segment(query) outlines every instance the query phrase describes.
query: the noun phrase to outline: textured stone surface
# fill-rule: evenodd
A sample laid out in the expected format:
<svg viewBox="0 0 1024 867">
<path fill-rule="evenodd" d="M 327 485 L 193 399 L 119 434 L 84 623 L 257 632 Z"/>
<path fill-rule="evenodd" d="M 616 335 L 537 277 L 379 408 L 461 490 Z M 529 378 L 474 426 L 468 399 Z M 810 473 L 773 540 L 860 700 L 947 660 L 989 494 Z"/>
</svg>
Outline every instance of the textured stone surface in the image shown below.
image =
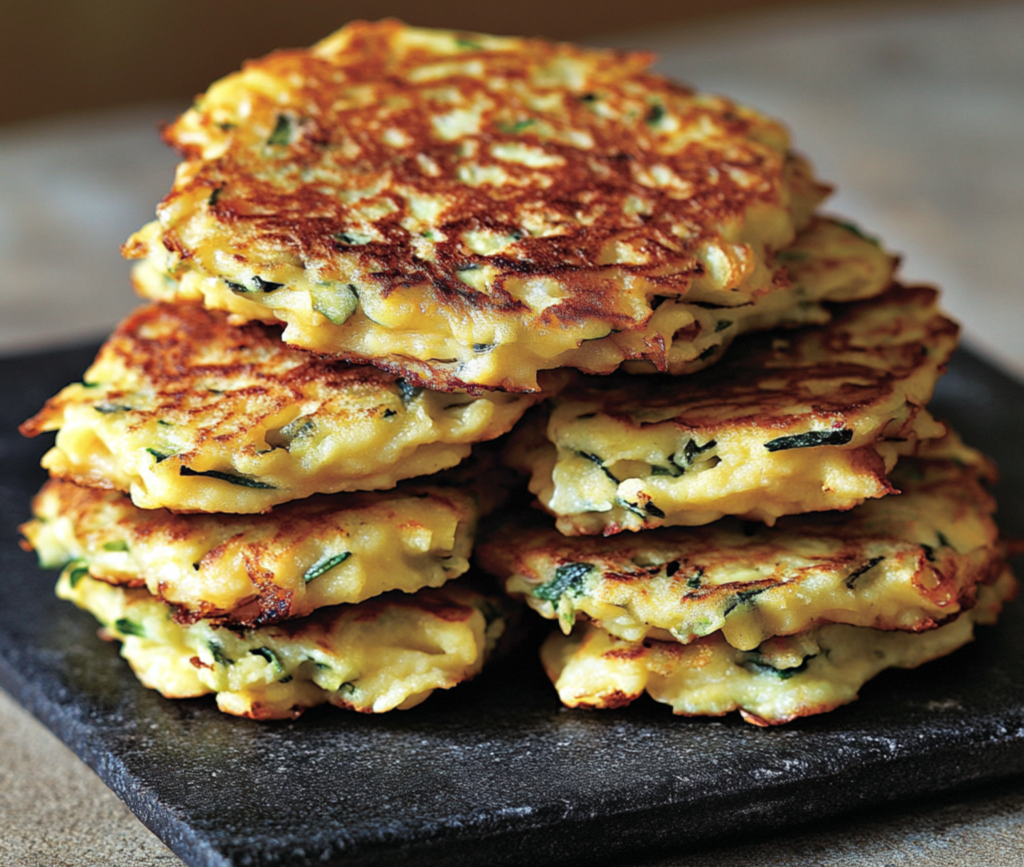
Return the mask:
<svg viewBox="0 0 1024 867">
<path fill-rule="evenodd" d="M 26 867 L 30 865 L 65 867 L 93 864 L 105 867 L 181 867 L 182 862 L 142 826 L 126 806 L 69 749 L 35 721 L 4 692 L 0 691 L 0 817 L 3 829 L 0 847 L 0 867 Z"/>
<path fill-rule="evenodd" d="M 4 396 L 0 443 L 0 682 L 82 756 L 152 829 L 191 865 L 394 864 L 406 860 L 447 865 L 576 862 L 631 857 L 651 848 L 677 850 L 747 832 L 759 833 L 856 809 L 1024 773 L 1024 635 L 1019 604 L 1013 606 L 998 629 L 984 631 L 976 644 L 914 672 L 889 672 L 864 689 L 861 701 L 833 713 L 775 729 L 756 729 L 737 720 L 679 720 L 651 701 L 615 712 L 585 713 L 561 710 L 530 652 L 411 712 L 372 718 L 323 709 L 294 722 L 263 725 L 220 715 L 208 700 L 169 702 L 139 687 L 112 645 L 98 641 L 92 619 L 52 597 L 53 574 L 41 572 L 13 543 L 14 530 L 41 475 L 34 465 L 43 444 L 20 440 L 10 429 L 50 392 L 82 371 L 89 352 L 63 352 L 0 362 L 0 383 L 19 383 Z M 1002 464 L 1001 498 L 1006 529 L 1024 536 L 1024 466 L 1015 448 L 1024 418 L 1024 389 L 971 357 L 961 354 L 952 366 L 935 409 L 960 425 L 968 439 L 992 451 Z"/>
</svg>

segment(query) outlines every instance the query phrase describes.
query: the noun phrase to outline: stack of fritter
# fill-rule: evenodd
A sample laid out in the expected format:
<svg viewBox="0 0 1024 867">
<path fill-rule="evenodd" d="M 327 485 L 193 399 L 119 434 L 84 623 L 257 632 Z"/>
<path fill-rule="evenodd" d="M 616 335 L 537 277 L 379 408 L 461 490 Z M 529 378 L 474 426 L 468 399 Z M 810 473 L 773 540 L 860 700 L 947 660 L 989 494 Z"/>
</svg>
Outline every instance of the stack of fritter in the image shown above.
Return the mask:
<svg viewBox="0 0 1024 867">
<path fill-rule="evenodd" d="M 27 434 L 60 429 L 27 537 L 47 564 L 66 563 L 57 592 L 94 612 L 144 681 L 169 696 L 216 692 L 223 710 L 260 717 L 289 715 L 323 700 L 366 711 L 403 707 L 475 673 L 503 625 L 494 602 L 447 582 L 466 571 L 476 523 L 504 485 L 487 465 L 451 470 L 478 444 L 518 426 L 504 452 L 547 511 L 502 515 L 481 550 L 481 563 L 566 632 L 547 641 L 542 656 L 564 702 L 576 706 L 619 706 L 647 690 L 682 714 L 741 709 L 752 722 L 776 722 L 839 705 L 884 666 L 916 664 L 969 641 L 973 623 L 990 621 L 1012 588 L 980 478 L 991 468 L 923 409 L 957 341 L 957 327 L 936 310 L 934 290 L 893 285 L 894 259 L 853 226 L 816 214 L 825 193 L 778 124 L 726 99 L 697 93 L 648 72 L 650 56 L 420 28 L 389 22 L 352 24 L 308 50 L 275 53 L 214 84 L 164 135 L 185 157 L 155 220 L 126 243 L 138 292 L 154 301 L 124 322 L 85 375 L 24 426 Z"/>
</svg>

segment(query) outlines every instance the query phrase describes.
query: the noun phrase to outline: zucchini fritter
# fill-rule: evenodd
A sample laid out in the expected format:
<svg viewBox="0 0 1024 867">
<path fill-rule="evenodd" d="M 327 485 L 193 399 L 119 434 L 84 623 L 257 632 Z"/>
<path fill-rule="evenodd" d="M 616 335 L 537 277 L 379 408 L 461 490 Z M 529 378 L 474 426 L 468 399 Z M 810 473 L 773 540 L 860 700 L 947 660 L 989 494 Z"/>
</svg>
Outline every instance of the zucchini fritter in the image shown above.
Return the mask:
<svg viewBox="0 0 1024 867">
<path fill-rule="evenodd" d="M 678 374 L 709 364 L 707 349 L 760 320 L 761 328 L 807 315 L 774 253 L 792 242 L 826 192 L 791 148 L 781 125 L 721 97 L 699 94 L 647 71 L 653 57 L 532 40 L 420 29 L 386 21 L 353 23 L 307 50 L 278 51 L 217 82 L 164 135 L 185 157 L 154 221 L 128 240 L 122 251 L 141 262 L 134 273 L 137 289 L 152 299 L 197 300 L 249 320 L 286 323 L 284 340 L 299 347 L 379 366 L 437 391 L 470 386 L 533 391 L 538 370 L 567 366 L 605 374 L 631 358 Z M 735 308 L 736 327 L 714 339 L 694 340 L 697 305 Z"/>
<path fill-rule="evenodd" d="M 850 512 L 786 517 L 773 528 L 728 519 L 698 528 L 669 528 L 612 537 L 564 537 L 551 527 L 525 527 L 525 521 L 506 524 L 476 550 L 478 562 L 546 618 L 558 618 L 565 633 L 579 620 L 591 621 L 618 638 L 634 642 L 647 636 L 686 643 L 718 631 L 730 645 L 747 652 L 773 636 L 797 634 L 819 623 L 840 623 L 886 630 L 922 631 L 934 627 L 973 605 L 977 586 L 993 578 L 1005 556 L 992 515 L 995 503 L 976 478 L 977 469 L 948 462 L 908 459 L 900 464 L 894 477 L 904 493 L 866 502 Z"/>
<path fill-rule="evenodd" d="M 958 326 L 939 312 L 934 288 L 894 286 L 878 298 L 846 306 L 829 325 L 784 334 L 772 333 L 743 338 L 715 368 L 689 377 L 581 377 L 549 401 L 550 410 L 515 431 L 507 456 L 513 467 L 532 473 L 530 487 L 564 534 L 611 534 L 669 525 L 701 525 L 730 514 L 771 524 L 781 515 L 849 508 L 867 499 L 894 493 L 887 476 L 900 456 L 916 453 L 922 441 L 943 437 L 946 429 L 923 410 L 957 342 Z"/>
<path fill-rule="evenodd" d="M 325 608 L 308 617 L 251 630 L 224 629 L 203 620 L 187 626 L 175 622 L 166 606 L 144 590 L 112 586 L 80 573 L 73 564 L 64 570 L 57 585 L 57 595 L 92 613 L 103 626 L 103 636 L 123 642 L 121 652 L 143 684 L 169 698 L 188 698 L 216 692 L 217 706 L 226 713 L 258 719 L 294 718 L 306 709 L 327 702 L 342 708 L 372 713 L 411 708 L 427 698 L 434 689 L 447 689 L 478 674 L 505 626 L 498 602 L 453 584 L 412 594 L 390 594 L 357 604 Z"/>
<path fill-rule="evenodd" d="M 150 305 L 132 313 L 104 345 L 81 383 L 66 387 L 20 429 L 29 436 L 59 428 L 56 444 L 42 460 L 52 475 L 86 485 L 130 492 L 133 502 L 144 509 L 164 507 L 182 511 L 253 513 L 316 493 L 391 488 L 401 479 L 423 476 L 455 465 L 470 453 L 472 443 L 492 439 L 507 431 L 539 396 L 490 393 L 478 396 L 429 392 L 377 369 L 327 361 L 283 345 L 275 329 L 255 324 L 241 327 L 229 325 L 225 314 L 189 305 Z"/>
<path fill-rule="evenodd" d="M 320 607 L 359 602 L 393 589 L 411 593 L 425 587 L 436 587 L 466 572 L 479 510 L 475 497 L 450 487 L 407 485 L 393 491 L 315 497 L 277 507 L 270 514 L 249 516 L 188 514 L 177 515 L 165 510 L 141 510 L 120 493 L 79 487 L 72 483 L 50 480 L 33 501 L 35 518 L 20 528 L 46 569 L 72 562 L 75 576 L 90 575 L 113 585 L 144 586 L 159 599 L 172 605 L 175 620 L 186 625 L 204 617 L 221 625 L 261 626 L 305 615 Z"/>
<path fill-rule="evenodd" d="M 612 708 L 629 704 L 645 691 L 655 700 L 669 705 L 678 716 L 722 715 L 737 709 L 747 721 L 760 726 L 781 724 L 803 716 L 825 712 L 855 700 L 862 685 L 887 667 L 912 668 L 952 652 L 972 640 L 974 624 L 994 624 L 1003 601 L 1013 597 L 1018 586 L 1007 568 L 993 585 L 980 588 L 977 605 L 947 624 L 923 633 L 888 632 L 848 625 L 826 625 L 785 638 L 772 639 L 749 651 L 740 651 L 715 634 L 688 645 L 656 640 L 625 642 L 589 625 L 579 625 L 569 638 L 554 632 L 541 648 L 542 661 L 564 704 L 571 707 Z"/>
</svg>

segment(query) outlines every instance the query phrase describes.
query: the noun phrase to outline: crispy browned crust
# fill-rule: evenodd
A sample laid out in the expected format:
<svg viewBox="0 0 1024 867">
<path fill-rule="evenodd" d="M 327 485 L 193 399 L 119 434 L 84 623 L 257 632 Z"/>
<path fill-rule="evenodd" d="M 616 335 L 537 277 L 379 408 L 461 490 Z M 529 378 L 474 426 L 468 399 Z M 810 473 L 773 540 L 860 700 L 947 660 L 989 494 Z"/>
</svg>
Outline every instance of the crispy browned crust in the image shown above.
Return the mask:
<svg viewBox="0 0 1024 867">
<path fill-rule="evenodd" d="M 921 366 L 937 346 L 943 346 L 941 371 L 955 345 L 960 327 L 936 308 L 938 292 L 933 287 L 895 285 L 879 298 L 837 307 L 834 321 L 817 329 L 780 334 L 776 332 L 747 336 L 735 343 L 723 359 L 712 368 L 682 378 L 646 377 L 619 374 L 598 378 L 580 376 L 557 396 L 558 402 L 583 401 L 596 404 L 596 410 L 621 423 L 643 427 L 656 418 L 696 432 L 711 432 L 726 421 L 764 432 L 768 439 L 773 432 L 786 433 L 794 421 L 807 429 L 842 427 L 844 415 L 889 401 L 898 384 Z M 869 337 L 873 345 L 864 346 L 862 333 L 850 325 L 864 312 L 874 309 L 890 312 L 885 327 L 896 340 L 887 344 L 885 335 Z M 821 344 L 818 357 L 802 358 L 792 345 L 807 341 Z M 922 328 L 920 340 L 898 339 L 901 331 Z M 873 451 L 864 468 L 870 470 L 879 457 Z M 919 324 L 922 310 L 931 310 L 925 322 Z M 796 406 L 809 407 L 809 412 L 793 413 Z M 850 360 L 851 353 L 862 358 L 860 363 Z M 887 431 L 887 435 L 898 436 L 899 432 Z"/>
<path fill-rule="evenodd" d="M 226 314 L 192 305 L 153 304 L 136 309 L 115 330 L 99 352 L 132 372 L 137 382 L 144 382 L 152 400 L 148 408 L 133 407 L 132 426 L 143 426 L 174 411 L 181 422 L 212 437 L 220 436 L 219 426 L 239 423 L 238 406 L 245 405 L 244 424 L 253 427 L 303 398 L 311 386 L 323 393 L 396 388 L 397 377 L 372 367 L 332 362 L 281 344 L 279 328 L 259 324 L 231 325 Z M 21 434 L 32 437 L 52 428 L 50 422 L 61 415 L 62 395 L 57 395 L 46 402 L 42 410 L 19 427 Z M 131 392 L 107 389 L 104 399 L 113 404 Z M 76 478 L 75 482 L 93 487 L 105 486 L 90 478 Z M 227 415 L 211 421 L 211 413 L 219 403 Z M 230 390 L 230 399 L 220 399 L 218 392 Z M 182 452 L 183 463 L 194 456 L 194 452 Z"/>
<path fill-rule="evenodd" d="M 585 594 L 601 601 L 624 607 L 629 599 L 655 604 L 675 598 L 680 611 L 715 614 L 735 608 L 739 599 L 760 596 L 782 606 L 789 598 L 805 605 L 814 597 L 810 590 L 801 595 L 803 583 L 829 573 L 850 584 L 883 559 L 905 571 L 921 612 L 911 621 L 899 621 L 876 611 L 873 629 L 921 632 L 937 628 L 975 605 L 978 587 L 995 582 L 1004 567 L 1006 547 L 991 516 L 996 504 L 972 468 L 958 468 L 951 462 L 920 462 L 908 457 L 897 471 L 897 482 L 915 501 L 922 522 L 928 523 L 928 502 L 940 502 L 947 523 L 953 525 L 981 520 L 984 535 L 973 540 L 973 549 L 962 553 L 947 544 L 923 544 L 915 540 L 912 522 L 905 516 L 884 522 L 871 515 L 878 506 L 867 504 L 847 512 L 836 511 L 784 517 L 772 528 L 727 519 L 702 527 L 661 528 L 635 534 L 566 537 L 532 514 L 521 513 L 510 518 L 474 549 L 476 563 L 501 580 L 520 575 L 533 589 L 555 579 L 559 567 L 586 564 L 594 578 Z M 830 622 L 845 622 L 838 610 L 774 633 L 782 635 Z M 764 577 L 721 580 L 734 572 L 758 572 Z M 574 616 L 579 620 L 593 620 L 578 609 Z M 808 558 L 801 566 L 794 562 L 799 555 Z"/>
<path fill-rule="evenodd" d="M 184 627 L 204 619 L 234 629 L 255 628 L 276 624 L 297 616 L 292 592 L 276 583 L 273 570 L 281 551 L 299 549 L 334 529 L 339 511 L 357 511 L 362 507 L 412 495 L 430 499 L 433 504 L 462 515 L 464 521 L 472 521 L 467 502 L 454 488 L 450 496 L 436 484 L 426 489 L 407 484 L 391 491 L 319 495 L 277 506 L 272 513 L 259 515 L 230 515 L 178 514 L 165 509 L 141 510 L 128 506 L 130 516 L 117 525 L 130 546 L 149 539 L 168 546 L 208 535 L 211 524 L 217 524 L 224 541 L 206 552 L 194 567 L 215 567 L 248 532 L 261 538 L 246 543 L 234 556 L 241 556 L 253 589 L 252 598 L 227 612 L 206 602 L 191 607 L 168 600 L 166 584 L 160 583 L 154 596 L 170 606 L 172 619 Z M 98 491 L 58 479 L 48 480 L 35 499 L 48 495 L 59 497 L 62 515 L 79 525 L 95 520 L 94 515 L 106 502 L 129 501 L 120 493 Z M 406 605 L 426 610 L 443 619 L 464 620 L 473 609 L 425 589 L 421 593 L 384 595 L 360 603 L 360 611 L 372 620 L 387 606 Z M 89 575 L 116 587 L 145 588 L 146 580 L 125 575 L 106 575 L 95 565 Z M 310 613 L 294 623 L 328 622 L 332 607 Z"/>
<path fill-rule="evenodd" d="M 709 241 L 731 250 L 749 242 L 753 259 L 770 259 L 773 250 L 788 242 L 826 192 L 789 148 L 781 125 L 729 100 L 696 92 L 648 71 L 653 56 L 523 39 L 466 36 L 446 48 L 418 46 L 423 34 L 395 21 L 355 22 L 308 50 L 276 51 L 217 83 L 163 135 L 185 157 L 172 191 L 159 206 L 159 241 L 172 255 L 171 278 L 190 270 L 237 284 L 236 268 L 286 281 L 300 271 L 316 283 L 350 286 L 360 299 L 420 296 L 424 311 L 442 311 L 464 331 L 473 323 L 519 323 L 530 331 L 563 331 L 587 340 L 645 328 L 657 299 L 684 297 L 709 270 L 701 257 Z M 296 339 L 302 346 L 407 374 L 420 384 L 443 391 L 481 384 L 448 358 L 355 349 L 333 334 L 323 340 Z M 725 305 L 744 304 L 787 283 L 781 270 L 745 288 L 737 275 L 716 288 Z M 511 372 L 485 380 L 486 387 L 532 391 L 531 373 Z M 665 369 L 665 346 L 652 345 L 625 353 Z M 146 258 L 153 243 L 136 236 L 121 248 L 127 258 Z M 441 130 L 443 119 L 462 112 L 472 120 L 449 133 Z M 498 247 L 483 247 L 468 240 L 478 232 L 502 239 Z M 268 308 L 256 315 L 265 320 L 293 315 Z M 486 269 L 483 284 L 465 274 Z M 550 304 L 532 296 L 551 292 Z M 289 135 L 274 137 L 282 123 Z M 429 218 L 417 206 L 428 201 Z"/>
<path fill-rule="evenodd" d="M 245 73 L 260 70 L 276 80 L 298 80 L 285 111 L 296 119 L 299 132 L 286 151 L 255 166 L 249 153 L 231 146 L 219 159 L 201 161 L 164 203 L 168 204 L 190 189 L 219 190 L 212 212 L 242 240 L 262 238 L 300 257 L 326 258 L 353 249 L 334 238 L 353 224 L 352 213 L 333 188 L 327 193 L 310 184 L 267 181 L 274 168 L 330 167 L 341 172 L 340 187 L 357 189 L 380 177 L 427 196 L 444 195 L 450 216 L 442 226 L 449 240 L 437 243 L 434 263 L 415 256 L 401 208 L 378 225 L 385 239 L 363 251 L 364 267 L 384 296 L 400 286 L 426 285 L 455 310 L 513 312 L 523 307 L 498 281 L 490 294 L 472 291 L 454 275 L 462 268 L 496 262 L 468 251 L 458 238 L 465 231 L 481 227 L 519 233 L 525 213 L 539 206 L 564 220 L 565 234 L 543 238 L 523 237 L 500 263 L 509 276 L 554 274 L 571 286 L 569 298 L 557 307 L 562 322 L 609 317 L 608 284 L 600 277 L 609 240 L 635 240 L 649 257 L 648 264 L 627 268 L 664 285 L 667 294 L 677 294 L 693 274 L 680 266 L 680 240 L 667 229 L 684 224 L 700 236 L 705 225 L 738 215 L 755 202 L 778 200 L 773 180 L 783 167 L 780 155 L 752 139 L 764 120 L 727 102 L 695 101 L 693 90 L 646 71 L 654 55 L 582 48 L 538 40 L 520 40 L 516 51 L 466 51 L 463 59 L 479 59 L 481 74 L 444 76 L 442 84 L 459 92 L 454 102 L 464 105 L 482 97 L 494 102 L 481 116 L 479 143 L 526 142 L 566 161 L 557 172 L 539 174 L 534 168 L 496 159 L 482 147 L 473 157 L 478 166 L 500 166 L 512 179 L 502 187 L 471 187 L 457 178 L 464 138 L 448 144 L 431 133 L 431 120 L 446 104 L 429 94 L 438 87 L 438 78 L 417 86 L 409 73 L 440 58 L 426 51 L 395 50 L 404 25 L 395 21 L 352 23 L 342 50 L 330 53 L 307 50 L 280 51 L 245 64 Z M 511 131 L 539 112 L 519 96 L 545 64 L 597 55 L 599 75 L 544 120 L 562 131 L 587 131 L 595 141 L 590 150 L 544 140 L 527 128 Z M 606 120 L 591 109 L 591 96 L 626 111 L 639 95 L 648 108 L 659 103 L 685 119 L 704 118 L 731 141 L 727 152 L 696 142 L 677 153 L 665 153 L 664 139 L 650 123 Z M 179 122 L 166 127 L 163 137 L 188 160 L 202 160 L 202 149 L 184 136 Z M 687 195 L 643 181 L 658 164 L 669 167 L 686 187 Z M 646 196 L 658 220 L 626 219 L 622 208 L 627 197 Z M 373 95 L 363 109 L 337 108 L 339 97 L 362 86 Z M 230 140 L 234 131 L 218 129 L 212 116 L 201 121 L 211 141 Z M 402 131 L 402 144 L 384 144 L 380 132 L 385 126 Z M 188 257 L 190 247 L 171 231 L 164 244 Z M 748 172 L 757 178 L 750 184 L 737 179 Z"/>
</svg>

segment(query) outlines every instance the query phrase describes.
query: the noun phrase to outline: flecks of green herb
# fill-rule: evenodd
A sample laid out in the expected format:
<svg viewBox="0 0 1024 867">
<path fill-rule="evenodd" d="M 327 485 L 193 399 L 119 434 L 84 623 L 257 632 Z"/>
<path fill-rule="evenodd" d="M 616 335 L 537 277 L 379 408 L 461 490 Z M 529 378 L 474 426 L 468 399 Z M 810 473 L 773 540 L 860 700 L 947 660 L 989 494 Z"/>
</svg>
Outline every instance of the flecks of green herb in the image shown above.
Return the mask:
<svg viewBox="0 0 1024 867">
<path fill-rule="evenodd" d="M 668 476 L 677 478 L 684 474 L 685 470 L 674 464 L 671 466 L 651 465 L 651 476 Z M 671 462 L 674 455 L 668 457 Z"/>
<path fill-rule="evenodd" d="M 80 562 L 71 567 L 68 572 L 68 579 L 70 587 L 74 589 L 83 579 L 89 575 L 88 566 Z"/>
<path fill-rule="evenodd" d="M 738 592 L 731 597 L 723 613 L 723 617 L 727 617 L 730 613 L 740 606 L 747 603 L 754 598 L 769 589 L 769 587 L 762 587 Z"/>
<path fill-rule="evenodd" d="M 465 37 L 457 37 L 455 41 L 457 47 L 467 50 L 480 50 L 484 47 L 479 42 Z"/>
<path fill-rule="evenodd" d="M 223 187 L 218 187 L 213 190 L 208 199 L 208 205 L 213 208 L 217 203 L 221 194 Z"/>
<path fill-rule="evenodd" d="M 717 440 L 711 439 L 702 445 L 698 445 L 695 439 L 690 439 L 683 448 L 683 458 L 685 462 L 685 466 L 689 467 L 692 464 L 695 457 L 717 446 Z M 671 460 L 678 465 L 675 455 L 673 455 Z"/>
<path fill-rule="evenodd" d="M 665 518 L 665 512 L 651 501 L 649 501 L 644 504 L 644 510 L 650 515 L 657 518 Z"/>
<path fill-rule="evenodd" d="M 225 282 L 231 291 L 237 294 L 250 294 L 254 291 L 242 284 L 225 279 Z"/>
<path fill-rule="evenodd" d="M 618 484 L 620 480 L 616 478 L 604 464 L 603 459 L 599 456 L 592 453 L 581 451 L 577 451 L 576 454 L 598 466 L 609 479 Z"/>
<path fill-rule="evenodd" d="M 644 510 L 640 508 L 639 503 L 632 502 L 617 496 L 615 499 L 615 504 L 642 520 L 646 520 L 647 516 Z"/>
<path fill-rule="evenodd" d="M 93 382 L 83 381 L 82 384 L 83 387 L 89 389 L 95 388 L 99 386 L 99 382 Z"/>
<path fill-rule="evenodd" d="M 242 487 L 257 489 L 272 490 L 276 490 L 276 487 L 267 483 L 245 477 L 218 471 L 197 471 L 185 466 L 181 466 L 179 472 L 180 476 L 203 476 L 222 481 Z"/>
<path fill-rule="evenodd" d="M 760 654 L 755 654 L 741 663 L 742 667 L 755 674 L 768 675 L 783 679 L 788 679 L 807 670 L 810 661 L 815 655 L 805 657 L 799 666 L 783 669 L 777 668 L 766 662 Z"/>
<path fill-rule="evenodd" d="M 589 93 L 583 94 L 578 97 L 579 101 L 587 103 L 592 103 L 597 101 L 599 97 L 596 93 L 590 92 Z"/>
<path fill-rule="evenodd" d="M 287 145 L 291 143 L 293 134 L 293 124 L 291 118 L 281 113 L 277 118 L 275 127 L 267 141 L 268 145 Z"/>
<path fill-rule="evenodd" d="M 730 327 L 733 323 L 729 320 L 718 320 L 715 327 L 715 332 L 717 333 L 722 331 Z"/>
<path fill-rule="evenodd" d="M 556 569 L 554 578 L 534 589 L 532 595 L 537 598 L 551 602 L 556 602 L 565 592 L 574 595 L 579 593 L 584 577 L 595 567 L 591 563 L 573 562 L 561 565 Z"/>
<path fill-rule="evenodd" d="M 498 126 L 501 132 L 508 134 L 518 134 L 533 126 L 537 123 L 536 119 L 525 119 L 514 123 L 499 123 Z"/>
<path fill-rule="evenodd" d="M 407 405 L 421 393 L 424 389 L 411 385 L 405 378 L 400 378 L 395 381 L 403 404 Z"/>
<path fill-rule="evenodd" d="M 645 122 L 649 125 L 655 125 L 661 122 L 667 113 L 665 107 L 659 103 L 656 103 L 651 105 L 645 117 Z"/>
<path fill-rule="evenodd" d="M 271 649 L 267 647 L 262 647 L 250 650 L 250 654 L 259 656 L 265 659 L 279 673 L 283 673 L 283 665 L 277 654 Z"/>
<path fill-rule="evenodd" d="M 222 645 L 217 641 L 212 639 L 208 641 L 208 646 L 215 663 L 227 666 L 233 664 L 234 660 L 228 657 L 225 653 Z"/>
<path fill-rule="evenodd" d="M 701 586 L 703 577 L 705 573 L 704 567 L 696 567 L 696 568 L 692 575 L 686 580 L 686 586 L 691 589 L 697 589 Z"/>
<path fill-rule="evenodd" d="M 162 419 L 158 419 L 160 420 L 157 420 L 157 424 L 161 426 L 168 427 L 173 426 L 173 423 L 167 421 Z"/>
<path fill-rule="evenodd" d="M 316 427 L 315 421 L 304 416 L 300 416 L 281 428 L 280 435 L 290 441 L 304 438 L 312 434 Z"/>
<path fill-rule="evenodd" d="M 286 284 L 266 280 L 257 275 L 252 277 L 252 281 L 257 291 L 268 294 L 281 288 Z"/>
<path fill-rule="evenodd" d="M 883 556 L 878 556 L 869 560 L 864 564 L 848 576 L 845 582 L 848 589 L 852 589 L 854 584 L 859 578 L 879 564 L 885 559 Z"/>
<path fill-rule="evenodd" d="M 878 239 L 865 233 L 855 224 L 845 221 L 836 220 L 835 223 L 841 227 L 849 231 L 858 237 L 876 246 L 880 243 Z"/>
<path fill-rule="evenodd" d="M 771 452 L 793 449 L 826 446 L 836 446 L 848 444 L 853 438 L 853 429 L 838 429 L 840 430 L 814 431 L 781 437 L 765 443 L 765 447 Z"/>
<path fill-rule="evenodd" d="M 145 637 L 145 630 L 142 625 L 127 618 L 119 618 L 114 623 L 115 630 L 123 635 L 131 635 L 137 637 Z"/>
<path fill-rule="evenodd" d="M 943 547 L 952 547 L 952 546 L 945 534 L 941 531 L 937 531 L 937 538 L 940 546 Z"/>
<path fill-rule="evenodd" d="M 170 455 L 162 453 L 152 448 L 147 447 L 145 451 L 155 458 L 155 462 L 158 464 L 170 457 Z"/>
<path fill-rule="evenodd" d="M 109 552 L 129 553 L 129 547 L 127 541 L 123 540 L 113 540 L 102 544 L 102 550 Z"/>
<path fill-rule="evenodd" d="M 331 236 L 335 241 L 348 246 L 360 246 L 369 242 L 370 238 L 365 235 L 345 232 L 340 232 Z"/>
<path fill-rule="evenodd" d="M 358 308 L 359 300 L 356 288 L 353 284 L 347 284 L 343 286 L 338 284 L 331 284 L 322 287 L 318 286 L 313 292 L 313 309 L 323 315 L 334 325 L 343 325 Z"/>
<path fill-rule="evenodd" d="M 322 559 L 307 570 L 303 577 L 305 583 L 307 584 L 344 562 L 352 556 L 351 552 L 347 551 L 336 555 L 332 555 Z"/>
</svg>

